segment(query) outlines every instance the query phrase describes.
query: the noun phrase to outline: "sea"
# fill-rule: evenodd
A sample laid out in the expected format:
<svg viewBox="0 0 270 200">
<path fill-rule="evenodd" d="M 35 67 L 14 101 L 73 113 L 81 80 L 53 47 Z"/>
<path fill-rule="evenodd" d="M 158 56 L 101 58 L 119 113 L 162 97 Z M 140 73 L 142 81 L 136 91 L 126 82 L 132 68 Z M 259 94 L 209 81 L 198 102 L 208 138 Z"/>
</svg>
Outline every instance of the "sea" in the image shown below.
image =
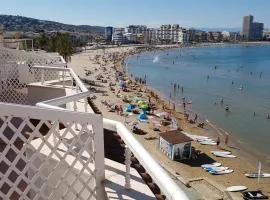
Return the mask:
<svg viewBox="0 0 270 200">
<path fill-rule="evenodd" d="M 270 152 L 270 44 L 238 44 L 236 45 L 210 45 L 193 48 L 178 48 L 159 51 L 148 52 L 130 57 L 126 61 L 128 73 L 134 77 L 146 78 L 146 84 L 157 90 L 168 99 L 175 102 L 179 106 L 183 106 L 183 101 L 191 103 L 185 106 L 192 114 L 197 113 L 200 119 L 207 121 L 212 125 L 219 127 L 233 136 L 241 143 L 245 144 L 269 158 Z M 230 111 L 225 111 L 227 106 Z"/>
</svg>

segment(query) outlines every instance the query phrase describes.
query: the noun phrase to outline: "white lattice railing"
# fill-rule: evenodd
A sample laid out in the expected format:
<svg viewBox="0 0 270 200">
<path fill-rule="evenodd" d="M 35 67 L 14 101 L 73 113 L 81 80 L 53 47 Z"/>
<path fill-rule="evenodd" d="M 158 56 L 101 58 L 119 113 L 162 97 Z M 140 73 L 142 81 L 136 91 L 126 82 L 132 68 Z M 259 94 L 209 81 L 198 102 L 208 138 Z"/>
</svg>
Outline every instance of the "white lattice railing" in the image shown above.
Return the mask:
<svg viewBox="0 0 270 200">
<path fill-rule="evenodd" d="M 35 52 L 26 52 L 0 47 L 0 102 L 14 103 L 21 104 L 28 104 L 27 84 L 35 82 L 39 82 L 41 79 L 41 74 L 37 68 L 33 68 L 34 65 L 50 66 L 59 67 L 63 69 L 66 63 L 62 57 L 56 54 L 41 53 Z M 43 78 L 46 80 L 53 80 L 60 75 L 57 72 L 49 70 Z"/>
<path fill-rule="evenodd" d="M 28 123 L 30 118 L 26 116 L 31 116 L 35 119 L 38 119 L 50 127 L 52 131 L 47 133 L 49 135 L 37 139 L 32 142 L 39 141 L 45 148 L 49 148 L 50 156 L 54 159 L 62 161 L 60 157 L 67 158 L 67 154 L 62 155 L 61 153 L 54 150 L 61 147 L 59 141 L 63 140 L 65 135 L 61 135 L 57 127 L 61 122 L 66 120 L 70 122 L 70 113 L 60 106 L 73 101 L 73 110 L 78 111 L 77 101 L 84 98 L 85 110 L 79 110 L 85 112 L 90 112 L 86 109 L 87 105 L 86 98 L 90 95 L 87 89 L 72 69 L 60 67 L 52 67 L 44 66 L 44 62 L 36 63 L 41 66 L 35 66 L 24 63 L 20 65 L 16 62 L 6 62 L 1 64 L 9 77 L 8 79 L 0 72 L 1 85 L 0 92 L 0 101 L 3 101 L 2 98 L 5 93 L 11 96 L 6 97 L 5 102 L 15 102 L 21 104 L 27 103 L 27 92 L 23 91 L 26 87 L 26 84 L 30 82 L 38 82 L 42 85 L 51 85 L 54 80 L 57 84 L 61 83 L 63 87 L 70 87 L 76 91 L 75 94 L 37 103 L 37 106 L 50 109 L 50 111 L 39 111 L 40 116 L 32 113 L 38 111 L 31 107 L 15 107 L 20 109 L 19 117 L 24 118 L 23 123 Z M 136 139 L 128 129 L 121 123 L 113 120 L 103 119 L 103 126 L 109 130 L 116 131 L 127 145 L 126 152 L 126 188 L 132 188 L 132 182 L 130 183 L 129 169 L 130 167 L 130 153 L 132 152 L 151 176 L 155 182 L 160 188 L 162 193 L 166 195 L 167 199 L 176 200 L 181 199 L 185 200 L 188 199 L 185 194 Z M 97 200 L 102 196 L 102 181 L 104 181 L 104 170 L 103 129 L 102 125 L 97 125 L 94 137 L 89 130 L 89 137 L 92 137 L 92 143 L 97 144 L 102 148 L 95 150 L 94 157 L 94 164 L 100 171 L 95 174 L 96 169 L 92 171 L 95 175 Z M 90 118 L 86 113 L 71 114 L 74 118 L 72 126 L 66 126 L 68 132 L 71 132 L 71 137 L 79 137 L 75 134 L 83 135 L 84 131 L 73 131 L 84 127 L 81 123 L 87 122 L 91 124 L 92 114 Z M 32 193 L 38 193 L 38 189 L 30 182 L 37 179 L 31 179 L 26 183 L 37 190 Z M 30 160 L 35 154 L 31 145 L 29 149 Z M 11 111 L 5 110 L 10 114 L 7 116 L 15 116 L 19 113 L 12 109 L 13 115 Z M 68 143 L 63 143 L 68 151 L 74 153 L 73 150 L 68 147 Z M 34 136 L 31 136 L 25 140 L 27 146 Z M 38 148 L 36 154 L 41 155 L 44 148 Z M 13 184 L 12 190 L 17 191 L 18 183 Z M 25 190 L 22 193 L 27 197 L 30 193 Z M 76 154 L 80 157 L 83 149 L 77 148 L 80 154 Z M 12 183 L 5 178 L 9 188 Z M 12 64 L 14 66 L 12 70 L 6 66 Z M 80 162 L 82 169 L 88 166 Z M 67 173 L 61 175 L 60 181 L 64 178 Z M 23 130 L 15 129 L 16 134 Z M 65 65 L 64 61 L 60 59 L 63 66 Z M 1 117 L 2 121 L 7 119 L 5 117 Z M 34 175 L 40 173 L 34 170 Z M 10 81 L 9 88 L 5 87 Z M 8 192 L 4 197 L 12 194 Z M 57 152 L 57 155 L 54 155 L 53 151 Z M 80 183 L 86 187 L 86 183 Z M 27 162 L 28 157 L 24 156 Z M 44 198 L 44 194 L 40 194 L 43 198 Z M 23 98 L 19 95 L 24 94 Z M 5 107 L 2 103 L 0 106 Z M 9 117 L 8 122 L 12 119 Z M 0 132 L 4 130 L 0 128 Z M 8 164 L 12 164 L 6 160 Z M 89 166 L 89 174 L 91 168 Z M 20 177 L 24 177 L 23 173 Z M 93 191 L 93 187 L 89 190 Z M 41 189 L 39 192 L 44 192 Z M 0 50 L 0 57 L 2 52 Z M 13 106 L 8 105 L 9 108 Z M 18 153 L 21 151 L 14 151 Z M 51 141 L 50 145 L 47 144 Z M 76 88 L 73 88 L 74 84 Z M 99 118 L 100 122 L 102 118 Z M 41 125 L 39 121 L 38 125 Z M 74 165 L 69 165 L 73 167 Z"/>
<path fill-rule="evenodd" d="M 35 199 L 68 199 L 72 200 L 79 199 L 102 199 L 104 194 L 104 188 L 102 185 L 104 178 L 104 160 L 103 139 L 102 116 L 86 113 L 76 113 L 68 111 L 50 110 L 41 108 L 3 103 L 0 103 L 0 149 L 1 153 L 0 162 L 0 172 L 1 176 L 0 185 L 0 199 L 22 199 L 26 200 Z M 78 127 L 77 131 L 74 126 Z"/>
</svg>

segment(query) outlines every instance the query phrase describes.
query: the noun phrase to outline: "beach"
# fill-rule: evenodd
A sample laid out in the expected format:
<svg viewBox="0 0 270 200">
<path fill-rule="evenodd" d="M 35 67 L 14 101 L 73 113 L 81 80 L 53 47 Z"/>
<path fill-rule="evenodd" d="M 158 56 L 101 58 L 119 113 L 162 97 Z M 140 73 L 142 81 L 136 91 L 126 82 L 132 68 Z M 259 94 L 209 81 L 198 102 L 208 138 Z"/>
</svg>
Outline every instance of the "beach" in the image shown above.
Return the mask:
<svg viewBox="0 0 270 200">
<path fill-rule="evenodd" d="M 169 103 L 167 99 L 160 94 L 156 97 L 157 92 L 154 88 L 150 88 L 144 84 L 134 84 L 134 79 L 126 74 L 128 80 L 127 85 L 127 91 L 120 90 L 118 81 L 115 76 L 116 72 L 126 72 L 124 65 L 124 59 L 131 55 L 137 54 L 145 51 L 166 49 L 166 46 L 159 46 L 159 48 L 143 49 L 139 50 L 133 47 L 120 47 L 104 49 L 88 50 L 72 56 L 68 67 L 72 67 L 82 80 L 90 81 L 95 84 L 91 86 L 93 93 L 92 98 L 95 104 L 106 118 L 117 120 L 127 124 L 134 122 L 138 123 L 137 127 L 148 133 L 145 135 L 138 135 L 134 134 L 137 138 L 158 162 L 174 175 L 181 178 L 183 182 L 191 181 L 189 184 L 203 194 L 203 187 L 199 186 L 205 184 L 205 181 L 210 180 L 209 182 L 223 190 L 227 187 L 234 185 L 243 185 L 247 186 L 249 190 L 261 189 L 266 195 L 270 196 L 270 181 L 266 178 L 259 181 L 245 177 L 244 173 L 252 172 L 256 172 L 258 167 L 258 161 L 248 151 L 248 147 L 243 147 L 237 142 L 237 138 L 230 137 L 228 146 L 224 144 L 225 136 L 219 128 L 215 126 L 207 129 L 199 128 L 196 124 L 192 124 L 185 120 L 184 115 L 183 108 L 176 105 L 174 111 L 172 102 Z M 171 160 L 157 148 L 158 132 L 152 130 L 156 126 L 162 131 L 168 131 L 168 126 L 160 126 L 159 119 L 151 116 L 147 122 L 138 122 L 136 115 L 122 114 L 121 110 L 112 112 L 108 105 L 116 105 L 124 109 L 129 103 L 123 101 L 124 96 L 131 99 L 136 96 L 140 96 L 147 100 L 151 97 L 151 102 L 158 108 L 153 112 L 157 113 L 166 111 L 172 116 L 176 118 L 183 131 L 193 134 L 207 136 L 215 140 L 219 134 L 221 140 L 221 144 L 220 148 L 231 151 L 238 158 L 219 158 L 210 153 L 211 150 L 217 150 L 217 146 L 202 145 L 197 142 L 193 141 L 191 145 L 201 152 L 197 160 L 193 160 L 180 162 Z M 223 166 L 227 166 L 234 170 L 234 172 L 226 175 L 212 175 L 203 170 L 200 166 L 210 161 L 208 160 L 220 162 Z M 270 169 L 263 166 L 262 171 L 269 172 Z M 131 131 L 133 126 L 126 125 Z M 171 49 L 177 46 L 170 46 Z"/>
</svg>

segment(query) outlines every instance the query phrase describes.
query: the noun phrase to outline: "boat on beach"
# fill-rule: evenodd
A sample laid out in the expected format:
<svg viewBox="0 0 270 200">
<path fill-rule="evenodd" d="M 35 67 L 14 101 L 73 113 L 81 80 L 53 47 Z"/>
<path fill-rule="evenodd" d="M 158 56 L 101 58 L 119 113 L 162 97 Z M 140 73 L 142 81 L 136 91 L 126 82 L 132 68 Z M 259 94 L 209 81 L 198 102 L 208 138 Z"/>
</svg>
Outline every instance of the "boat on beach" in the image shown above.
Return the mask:
<svg viewBox="0 0 270 200">
<path fill-rule="evenodd" d="M 232 192 L 237 192 L 242 191 L 247 189 L 247 187 L 245 186 L 231 186 L 227 188 L 227 191 Z"/>
<path fill-rule="evenodd" d="M 215 175 L 222 175 L 231 173 L 235 170 L 231 169 L 227 169 L 225 170 L 220 171 L 212 170 L 208 172 L 212 174 Z"/>
<path fill-rule="evenodd" d="M 212 154 L 220 154 L 229 155 L 232 153 L 229 151 L 211 151 Z"/>
<path fill-rule="evenodd" d="M 218 157 L 229 158 L 236 158 L 237 156 L 230 154 L 225 154 L 227 153 L 223 154 L 225 153 L 214 152 L 213 154 Z"/>
<path fill-rule="evenodd" d="M 204 169 L 207 171 L 217 171 L 218 172 L 223 171 L 229 169 L 229 167 L 225 167 L 221 166 L 217 167 L 214 166 L 210 167 L 205 167 Z"/>
<path fill-rule="evenodd" d="M 270 173 L 260 173 L 254 172 L 256 173 L 246 173 L 245 176 L 247 176 L 249 178 L 270 178 Z"/>
<path fill-rule="evenodd" d="M 243 197 L 244 200 L 255 200 L 264 199 L 268 199 L 268 196 L 265 195 L 259 190 L 255 191 L 246 191 L 242 193 Z"/>
<path fill-rule="evenodd" d="M 217 167 L 221 166 L 221 163 L 215 162 L 211 164 L 205 164 L 201 165 L 202 168 L 213 167 Z"/>
</svg>

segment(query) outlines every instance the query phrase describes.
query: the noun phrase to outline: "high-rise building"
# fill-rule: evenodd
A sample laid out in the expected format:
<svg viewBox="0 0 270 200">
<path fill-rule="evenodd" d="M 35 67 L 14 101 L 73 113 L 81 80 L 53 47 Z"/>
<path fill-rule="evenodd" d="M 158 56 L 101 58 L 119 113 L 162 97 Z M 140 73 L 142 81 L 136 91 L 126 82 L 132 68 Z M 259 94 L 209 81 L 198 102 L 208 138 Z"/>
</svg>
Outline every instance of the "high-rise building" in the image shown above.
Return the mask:
<svg viewBox="0 0 270 200">
<path fill-rule="evenodd" d="M 244 16 L 243 21 L 242 36 L 243 34 L 244 39 L 249 39 L 251 35 L 251 31 L 253 22 L 253 16 L 251 15 L 247 16 Z"/>
<path fill-rule="evenodd" d="M 251 15 L 247 16 L 244 16 L 243 21 L 242 35 L 244 39 L 249 40 L 259 40 L 263 38 L 263 31 L 264 25 L 263 23 L 253 22 L 253 16 Z"/>
<path fill-rule="evenodd" d="M 113 27 L 105 27 L 105 41 L 107 42 L 111 42 L 112 40 L 113 31 Z"/>
<path fill-rule="evenodd" d="M 252 25 L 252 35 L 253 39 L 258 40 L 259 40 L 263 39 L 263 35 L 264 25 L 263 23 L 254 22 Z"/>
</svg>

